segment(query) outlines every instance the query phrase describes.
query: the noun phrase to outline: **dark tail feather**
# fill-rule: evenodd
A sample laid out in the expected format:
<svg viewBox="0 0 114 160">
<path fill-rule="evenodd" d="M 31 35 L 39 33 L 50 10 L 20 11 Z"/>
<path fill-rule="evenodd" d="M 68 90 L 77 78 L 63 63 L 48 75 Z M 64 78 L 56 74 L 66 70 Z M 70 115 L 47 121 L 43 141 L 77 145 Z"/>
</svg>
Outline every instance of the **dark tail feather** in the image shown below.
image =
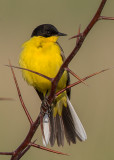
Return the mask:
<svg viewBox="0 0 114 160">
<path fill-rule="evenodd" d="M 87 138 L 87 136 L 82 124 L 79 119 L 74 109 L 69 100 L 66 102 L 68 102 L 67 107 L 63 107 L 62 114 L 63 115 L 59 116 L 58 113 L 54 119 L 53 116 L 53 110 L 50 117 L 50 134 L 51 132 L 50 138 L 50 142 L 51 146 L 53 146 L 55 142 L 56 138 L 57 140 L 58 147 L 59 146 L 64 145 L 64 133 L 66 138 L 66 139 L 69 145 L 70 145 L 71 142 L 75 144 L 76 142 L 76 138 L 77 138 L 81 141 L 85 141 Z"/>
<path fill-rule="evenodd" d="M 53 116 L 53 112 L 51 112 L 50 115 L 50 142 L 51 146 L 53 146 L 55 142 L 56 138 L 56 132 L 55 119 Z"/>
<path fill-rule="evenodd" d="M 56 126 L 56 132 L 57 142 L 58 146 L 61 146 L 62 145 L 63 147 L 64 143 L 64 131 L 63 124 L 62 117 L 57 114 L 56 117 L 56 124 L 55 122 Z"/>
<path fill-rule="evenodd" d="M 58 147 L 59 146 L 63 146 L 64 144 L 64 133 L 66 138 L 66 139 L 69 145 L 70 145 L 70 142 L 75 143 L 76 143 L 76 134 L 73 120 L 68 106 L 67 107 L 63 107 L 62 116 L 59 116 L 58 113 L 54 119 L 53 114 L 53 112 L 51 112 L 50 119 L 50 142 L 51 146 L 53 146 L 55 142 L 56 138 L 57 140 Z"/>
<path fill-rule="evenodd" d="M 62 116 L 62 118 L 64 126 L 65 136 L 68 143 L 70 145 L 71 142 L 75 144 L 76 142 L 76 135 L 75 128 L 74 124 L 73 119 L 68 106 L 67 107 L 63 107 Z"/>
<path fill-rule="evenodd" d="M 58 147 L 59 146 L 64 145 L 64 129 L 63 124 L 62 117 L 57 114 L 56 117 L 53 117 L 53 112 L 51 112 L 50 119 L 50 142 L 51 146 L 53 146 L 55 142 L 56 138 L 57 140 Z"/>
</svg>

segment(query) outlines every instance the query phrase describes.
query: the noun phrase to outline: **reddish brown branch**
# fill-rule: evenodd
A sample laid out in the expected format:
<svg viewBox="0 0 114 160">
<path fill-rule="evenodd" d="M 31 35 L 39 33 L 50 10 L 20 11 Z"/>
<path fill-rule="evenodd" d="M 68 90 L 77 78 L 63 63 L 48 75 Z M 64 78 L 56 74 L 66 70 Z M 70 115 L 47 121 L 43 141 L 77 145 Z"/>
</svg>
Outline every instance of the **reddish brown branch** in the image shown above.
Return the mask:
<svg viewBox="0 0 114 160">
<path fill-rule="evenodd" d="M 11 69 L 15 83 L 17 90 L 20 101 L 23 108 L 28 119 L 31 125 L 33 123 L 32 119 L 26 107 L 22 98 L 21 93 L 19 88 L 18 83 L 17 81 L 12 67 L 10 62 L 9 60 L 9 65 L 11 68 Z"/>
<path fill-rule="evenodd" d="M 54 153 L 63 155 L 67 155 L 67 156 L 69 155 L 58 151 L 57 151 L 44 147 L 36 144 L 32 144 L 30 145 L 36 148 L 37 148 L 48 151 Z"/>
<path fill-rule="evenodd" d="M 21 158 L 30 147 L 30 144 L 31 140 L 34 135 L 34 134 L 36 131 L 40 123 L 40 113 L 36 120 L 34 123 L 33 120 L 30 124 L 32 125 L 30 125 L 30 129 L 28 133 L 28 134 L 25 139 L 19 147 L 15 150 L 11 160 L 16 160 L 14 159 L 18 160 L 20 156 Z M 22 98 L 21 94 L 17 81 L 12 67 L 10 63 L 10 65 L 13 76 L 15 82 L 19 97 L 21 97 L 20 100 L 21 103 L 23 107 L 24 107 L 24 109 L 26 112 L 26 108 L 25 105 L 23 106 L 24 103 Z M 30 121 L 28 116 L 29 114 L 27 111 L 27 116 L 29 121 Z"/>
<path fill-rule="evenodd" d="M 20 157 L 23 153 L 23 152 L 26 148 L 26 147 L 30 145 L 31 140 L 33 137 L 40 123 L 40 115 L 39 115 L 36 120 L 35 123 L 34 121 L 32 125 L 31 123 L 30 129 L 26 137 L 22 143 L 20 145 L 15 151 L 14 153 L 15 153 L 12 157 L 12 159 L 10 160 L 15 160 L 15 157 Z M 17 158 L 16 160 L 18 160 Z"/>
<path fill-rule="evenodd" d="M 80 34 L 78 34 L 69 38 L 69 40 L 73 39 L 74 38 L 79 38 L 83 35 L 82 34 L 81 32 Z"/>
<path fill-rule="evenodd" d="M 98 21 L 100 16 L 101 16 L 101 13 L 103 9 L 105 4 L 107 1 L 108 0 L 102 0 L 102 1 L 95 15 L 89 24 L 86 28 L 83 33 L 83 37 L 86 37 L 87 35 L 93 27 L 97 21 Z"/>
<path fill-rule="evenodd" d="M 19 159 L 30 149 L 32 145 L 30 144 L 33 144 L 37 141 L 35 140 L 34 142 L 30 143 L 29 144 L 21 153 L 19 157 L 17 158 Z"/>
<path fill-rule="evenodd" d="M 78 42 L 71 53 L 64 62 L 61 67 L 58 73 L 55 78 L 54 78 L 52 82 L 52 86 L 50 94 L 48 97 L 48 103 L 50 104 L 52 103 L 55 96 L 57 86 L 60 79 L 63 73 L 65 68 L 68 67 L 69 64 L 73 58 L 78 52 L 82 45 L 86 37 L 92 28 L 98 20 L 105 4 L 107 0 L 102 0 L 100 5 L 95 15 L 89 24 L 81 35 L 80 40 L 79 38 Z"/>
<path fill-rule="evenodd" d="M 114 20 L 114 17 L 111 17 L 101 16 L 100 15 L 99 20 Z"/>
<path fill-rule="evenodd" d="M 69 72 L 80 81 L 84 84 L 87 85 L 82 79 L 71 70 L 68 68 L 65 69 Z"/>
<path fill-rule="evenodd" d="M 0 152 L 0 155 L 13 155 L 13 152 Z"/>
<path fill-rule="evenodd" d="M 19 69 L 28 71 L 38 75 L 45 78 L 46 79 L 52 82 L 53 78 L 48 77 L 42 74 L 28 69 L 20 67 L 14 66 L 10 65 L 12 66 L 7 65 L 6 66 Z"/>
<path fill-rule="evenodd" d="M 78 81 L 74 83 L 69 85 L 63 89 L 57 92 L 56 95 L 57 96 L 66 90 L 77 85 L 81 83 L 80 79 L 79 81 Z M 92 74 L 88 76 L 83 78 L 82 80 L 84 81 L 94 76 L 104 72 L 112 68 L 107 68 L 109 69 L 105 69 L 98 72 Z"/>
<path fill-rule="evenodd" d="M 79 24 L 78 35 L 80 35 L 81 24 L 80 26 Z M 81 37 L 77 37 L 76 44 L 77 45 L 80 38 Z"/>
<path fill-rule="evenodd" d="M 8 98 L 0 97 L 0 100 L 15 100 L 11 98 Z"/>
</svg>

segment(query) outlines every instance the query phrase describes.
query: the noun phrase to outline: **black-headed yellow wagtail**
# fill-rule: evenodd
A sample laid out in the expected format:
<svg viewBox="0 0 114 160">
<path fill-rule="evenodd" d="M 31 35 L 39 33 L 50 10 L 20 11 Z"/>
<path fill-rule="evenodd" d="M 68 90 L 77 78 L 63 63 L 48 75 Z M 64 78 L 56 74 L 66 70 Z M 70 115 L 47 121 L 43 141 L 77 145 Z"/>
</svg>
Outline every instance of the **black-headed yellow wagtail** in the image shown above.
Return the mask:
<svg viewBox="0 0 114 160">
<path fill-rule="evenodd" d="M 61 36 L 66 36 L 66 34 L 62 33 L 59 32 L 53 25 L 49 24 L 43 24 L 34 29 L 31 36 L 30 40 L 29 40 L 23 44 L 23 49 L 20 55 L 19 63 L 21 67 L 26 68 L 30 70 L 38 72 L 51 78 L 54 78 L 58 72 L 64 60 L 64 56 L 62 54 L 61 48 L 57 41 L 60 35 Z M 58 146 L 64 145 L 64 134 L 69 145 L 72 141 L 72 143 L 76 143 L 76 136 L 80 141 L 85 141 L 87 138 L 86 133 L 69 99 L 70 99 L 70 89 L 66 91 L 65 91 L 58 96 L 54 101 L 52 105 L 52 110 L 50 114 L 50 117 L 48 117 L 48 114 L 45 114 L 43 122 L 44 134 L 45 138 L 44 145 L 48 144 L 49 141 L 52 147 L 53 146 L 55 142 L 56 138 Z M 33 86 L 37 92 L 41 100 L 43 101 L 45 96 L 49 95 L 51 87 L 51 82 L 48 80 L 42 77 L 28 71 L 22 70 L 22 73 L 25 80 L 26 80 L 28 84 Z M 61 90 L 69 84 L 70 78 L 69 80 L 69 75 L 67 71 L 64 71 L 64 72 L 59 82 L 57 87 L 57 91 Z"/>
</svg>

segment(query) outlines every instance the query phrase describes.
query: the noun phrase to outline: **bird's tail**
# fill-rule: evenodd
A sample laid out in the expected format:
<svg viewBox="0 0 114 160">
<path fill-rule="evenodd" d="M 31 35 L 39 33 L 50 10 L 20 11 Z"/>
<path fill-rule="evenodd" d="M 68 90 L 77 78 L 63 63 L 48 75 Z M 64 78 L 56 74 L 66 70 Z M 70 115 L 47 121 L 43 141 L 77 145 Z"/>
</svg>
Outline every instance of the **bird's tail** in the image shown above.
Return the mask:
<svg viewBox="0 0 114 160">
<path fill-rule="evenodd" d="M 52 147 L 57 139 L 57 141 L 58 146 L 64 145 L 64 136 L 65 136 L 68 143 L 70 145 L 71 141 L 72 143 L 76 143 L 76 138 L 77 138 L 81 141 L 85 141 L 87 138 L 87 136 L 82 124 L 79 119 L 76 112 L 75 111 L 68 97 L 67 98 L 67 107 L 63 107 L 61 117 L 57 112 L 56 116 L 53 116 L 53 109 L 50 115 L 50 117 L 47 116 L 49 115 L 45 115 L 43 119 L 43 125 L 44 135 L 45 141 L 43 138 L 43 143 L 44 145 L 48 144 L 49 141 L 51 145 Z"/>
</svg>

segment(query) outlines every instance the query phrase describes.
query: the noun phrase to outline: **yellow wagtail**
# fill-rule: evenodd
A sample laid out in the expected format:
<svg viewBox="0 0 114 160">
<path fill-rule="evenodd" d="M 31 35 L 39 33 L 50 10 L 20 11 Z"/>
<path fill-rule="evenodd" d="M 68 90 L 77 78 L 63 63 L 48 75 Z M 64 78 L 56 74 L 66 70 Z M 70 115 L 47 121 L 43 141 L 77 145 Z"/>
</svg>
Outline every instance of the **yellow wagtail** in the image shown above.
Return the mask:
<svg viewBox="0 0 114 160">
<path fill-rule="evenodd" d="M 59 32 L 53 25 L 49 24 L 44 24 L 35 28 L 32 33 L 30 40 L 29 40 L 23 44 L 23 49 L 20 55 L 19 63 L 21 68 L 22 67 L 40 73 L 47 76 L 51 78 L 54 78 L 58 72 L 64 60 L 64 57 L 62 53 L 61 48 L 57 41 L 60 35 L 61 36 L 66 36 L 66 34 L 62 33 Z M 76 136 L 80 141 L 85 141 L 87 138 L 86 133 L 69 99 L 70 99 L 70 89 L 62 93 L 54 100 L 52 106 L 51 104 L 52 110 L 50 114 L 50 118 L 46 113 L 43 119 L 43 124 L 45 140 L 43 140 L 44 145 L 48 144 L 49 141 L 52 147 L 53 146 L 55 142 L 56 138 L 58 146 L 64 145 L 64 134 L 69 145 L 72 141 L 72 143 L 76 143 Z M 51 86 L 51 82 L 48 80 L 42 77 L 28 71 L 22 70 L 22 73 L 24 78 L 27 82 L 28 84 L 33 86 L 37 92 L 42 102 L 44 100 L 45 96 L 48 96 L 50 92 Z M 64 72 L 58 84 L 56 92 L 62 89 L 67 86 L 70 82 L 69 75 L 67 71 L 64 71 Z"/>
</svg>

